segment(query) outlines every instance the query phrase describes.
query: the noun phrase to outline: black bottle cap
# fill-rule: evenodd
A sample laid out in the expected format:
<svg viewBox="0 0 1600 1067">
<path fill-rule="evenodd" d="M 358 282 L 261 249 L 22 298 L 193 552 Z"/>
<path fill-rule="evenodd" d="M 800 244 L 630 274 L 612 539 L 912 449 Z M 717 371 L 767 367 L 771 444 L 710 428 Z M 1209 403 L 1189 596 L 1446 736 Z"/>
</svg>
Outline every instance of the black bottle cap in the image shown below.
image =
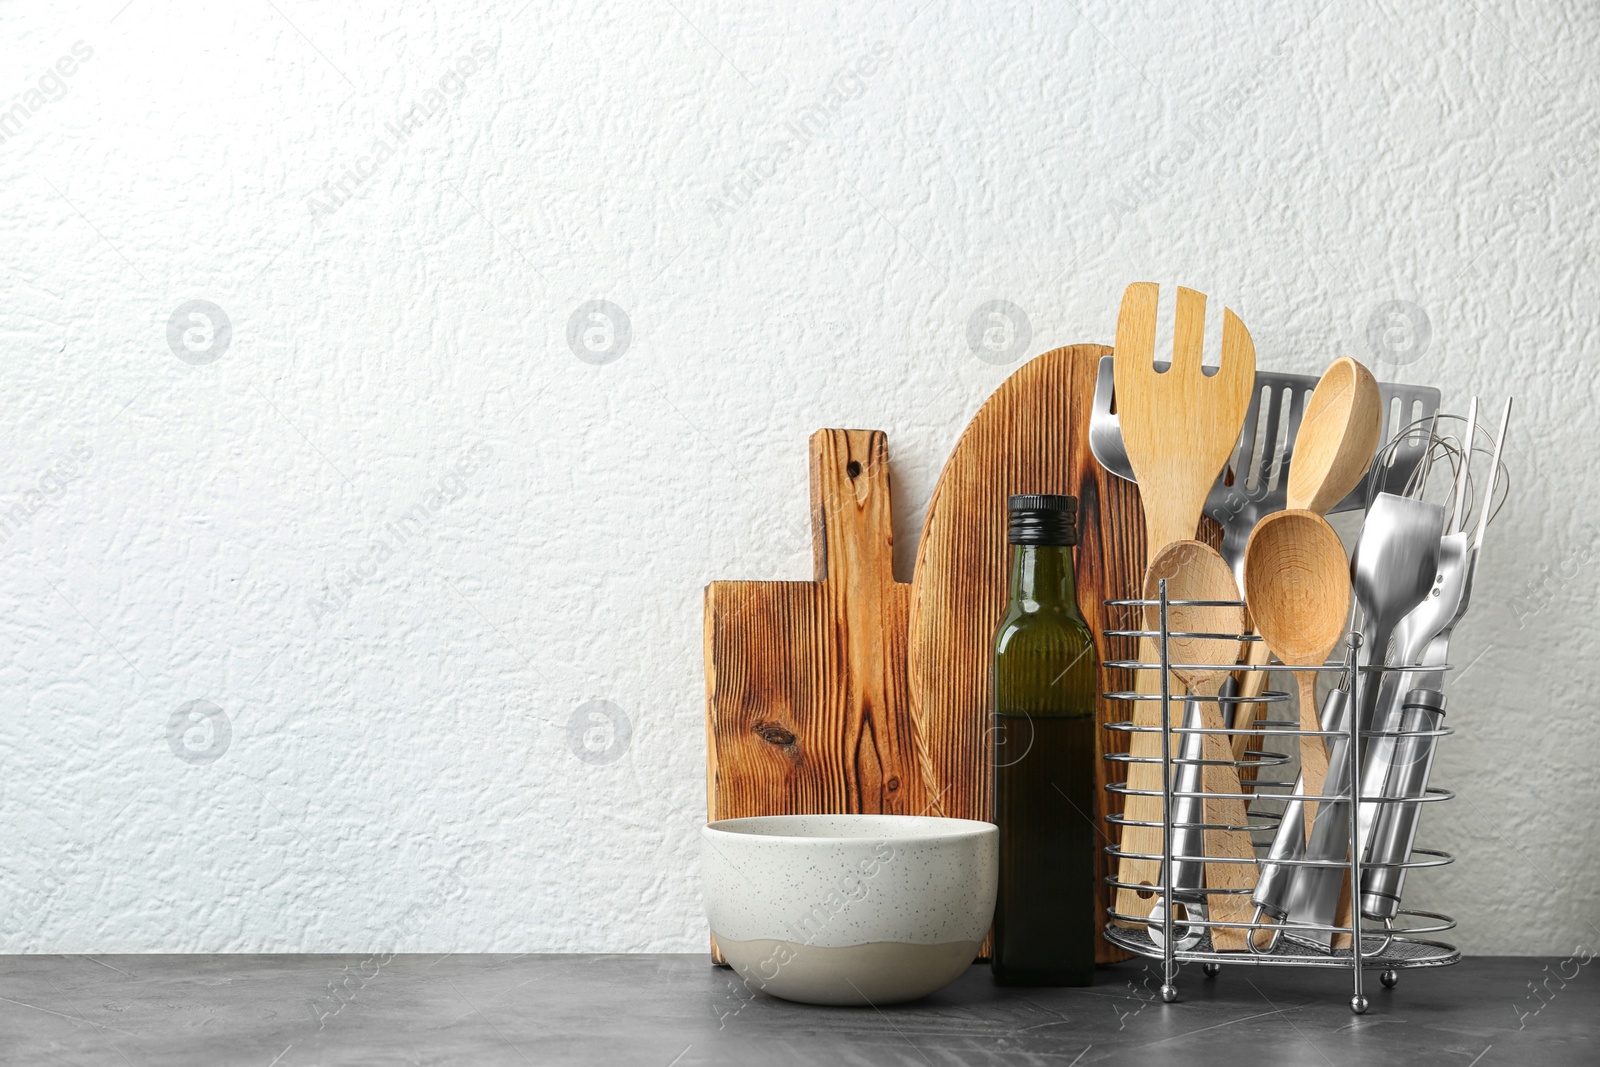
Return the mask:
<svg viewBox="0 0 1600 1067">
<path fill-rule="evenodd" d="M 1009 501 L 1008 541 L 1013 545 L 1061 546 L 1068 547 L 1077 545 L 1077 497 L 1066 495 L 1027 494 L 1010 496 Z"/>
</svg>

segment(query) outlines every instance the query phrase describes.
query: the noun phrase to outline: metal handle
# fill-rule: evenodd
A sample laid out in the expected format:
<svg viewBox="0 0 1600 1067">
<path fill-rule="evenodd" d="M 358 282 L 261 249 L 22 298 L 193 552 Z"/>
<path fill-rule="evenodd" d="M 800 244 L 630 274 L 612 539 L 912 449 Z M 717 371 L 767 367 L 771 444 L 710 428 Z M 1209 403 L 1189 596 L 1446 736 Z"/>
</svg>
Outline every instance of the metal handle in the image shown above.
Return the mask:
<svg viewBox="0 0 1600 1067">
<path fill-rule="evenodd" d="M 1265 913 L 1281 921 L 1289 912 L 1289 896 L 1297 867 L 1280 861 L 1303 859 L 1306 853 L 1304 822 L 1304 775 L 1297 781 L 1261 870 L 1252 902 Z M 1343 689 L 1333 689 L 1325 698 L 1320 717 L 1322 729 L 1328 731 L 1344 731 L 1347 727 L 1349 708 L 1349 693 Z M 1342 778 L 1336 777 L 1331 762 L 1324 789 L 1332 785 L 1331 796 Z M 1324 814 L 1330 805 L 1323 805 Z"/>
<path fill-rule="evenodd" d="M 1406 871 L 1401 865 L 1409 859 L 1416 835 L 1422 804 L 1397 802 L 1373 805 L 1380 808 L 1373 825 L 1366 868 L 1362 878 L 1361 911 L 1375 920 L 1393 919 L 1398 912 Z M 1382 795 L 1404 800 L 1420 800 L 1425 794 L 1444 710 L 1445 698 L 1438 690 L 1413 689 L 1406 697 L 1398 728 L 1403 734 L 1394 748 L 1394 757 Z"/>
<path fill-rule="evenodd" d="M 1402 718 L 1405 677 L 1399 672 L 1383 674 L 1377 689 L 1377 699 L 1370 725 L 1375 735 L 1366 740 L 1361 777 L 1361 797 L 1384 796 L 1391 766 L 1395 763 L 1397 735 Z M 1369 799 L 1358 801 L 1358 820 L 1357 843 L 1365 857 L 1372 841 L 1372 825 L 1380 810 L 1392 805 Z"/>
<path fill-rule="evenodd" d="M 1204 893 L 1204 861 L 1203 798 L 1192 795 L 1203 791 L 1204 733 L 1184 733 L 1181 737 L 1178 758 L 1172 770 L 1172 839 L 1162 885 L 1169 888 L 1171 901 L 1181 907 L 1187 919 L 1206 921 L 1208 913 Z M 1174 920 L 1171 925 L 1177 949 L 1193 948 L 1204 936 L 1205 928 Z M 1162 944 L 1167 926 L 1165 912 L 1169 900 L 1165 896 L 1158 898 L 1151 914 L 1150 936 L 1158 944 Z M 1198 729 L 1204 726 L 1199 703 L 1186 700 L 1183 724 L 1186 729 Z"/>
</svg>

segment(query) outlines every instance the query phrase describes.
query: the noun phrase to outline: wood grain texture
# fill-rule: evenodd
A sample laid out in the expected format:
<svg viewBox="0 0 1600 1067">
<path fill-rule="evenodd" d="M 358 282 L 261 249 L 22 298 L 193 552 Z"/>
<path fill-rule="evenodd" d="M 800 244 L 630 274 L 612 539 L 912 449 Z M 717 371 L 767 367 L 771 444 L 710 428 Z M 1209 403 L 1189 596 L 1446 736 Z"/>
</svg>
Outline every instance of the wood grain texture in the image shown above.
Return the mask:
<svg viewBox="0 0 1600 1067">
<path fill-rule="evenodd" d="M 1224 311 L 1221 361 L 1213 375 L 1202 368 L 1205 295 L 1177 286 L 1171 365 L 1162 373 L 1154 368 L 1158 287 L 1153 283 L 1134 283 L 1125 290 L 1118 319 L 1113 369 L 1118 419 L 1127 456 L 1140 487 L 1145 514 L 1147 558 L 1153 558 L 1168 543 L 1197 537 L 1207 494 L 1238 442 L 1255 380 L 1255 351 L 1249 332 L 1230 308 Z M 1161 854 L 1162 778 L 1158 762 L 1161 749 L 1160 733 L 1140 732 L 1131 736 L 1130 752 L 1142 761 L 1129 765 L 1128 785 L 1143 794 L 1126 798 L 1126 817 L 1135 824 L 1124 826 L 1123 845 L 1127 853 Z M 1161 879 L 1158 861 L 1123 858 L 1118 865 L 1118 880 L 1129 885 L 1153 885 Z M 1127 916 L 1148 913 L 1152 894 L 1132 889 L 1117 891 L 1117 911 Z M 1143 727 L 1160 725 L 1159 701 L 1136 702 L 1132 719 Z M 1160 692 L 1159 672 L 1141 670 L 1135 680 L 1135 691 L 1151 696 Z M 1147 663 L 1159 658 L 1154 641 L 1141 642 L 1136 658 Z"/>
<path fill-rule="evenodd" d="M 1307 510 L 1322 516 L 1358 485 L 1367 472 L 1381 439 L 1383 397 L 1376 379 L 1366 367 L 1348 356 L 1332 363 L 1318 381 L 1297 430 L 1286 490 L 1286 510 Z M 1240 695 L 1250 697 L 1258 696 L 1266 684 L 1266 672 L 1244 672 L 1240 680 Z M 1250 729 L 1261 715 L 1261 705 L 1241 704 L 1237 724 Z M 1235 758 L 1242 759 L 1248 746 L 1260 739 L 1240 733 L 1233 738 Z M 1258 643 L 1252 645 L 1250 663 L 1267 663 L 1266 650 Z M 1308 805 L 1306 826 L 1309 835 L 1314 805 Z"/>
<path fill-rule="evenodd" d="M 706 587 L 704 629 L 707 700 L 707 799 L 710 820 L 772 814 L 849 813 L 919 814 L 930 810 L 907 686 L 906 640 L 911 586 L 894 581 L 887 440 L 881 431 L 819 429 L 810 440 L 814 581 L 714 581 Z"/>
<path fill-rule="evenodd" d="M 1209 491 L 1237 445 L 1255 383 L 1255 351 L 1248 330 L 1230 309 L 1224 312 L 1221 362 L 1214 373 L 1206 374 L 1202 366 L 1206 296 L 1181 286 L 1176 291 L 1174 344 L 1168 369 L 1159 373 L 1155 367 L 1157 287 L 1154 283 L 1133 283 L 1125 291 L 1118 319 L 1113 370 L 1118 420 L 1128 460 L 1143 494 L 1149 558 L 1170 542 L 1194 538 Z"/>
<path fill-rule="evenodd" d="M 1211 733 L 1203 738 L 1203 792 L 1228 795 L 1203 800 L 1204 848 L 1206 856 L 1241 861 L 1205 863 L 1205 883 L 1213 892 L 1208 898 L 1210 920 L 1245 924 L 1253 917 L 1250 896 L 1256 885 L 1255 853 L 1247 830 L 1248 818 L 1236 768 L 1226 764 L 1232 755 L 1225 734 Z M 1239 593 L 1231 569 L 1215 549 L 1192 539 L 1169 543 L 1150 563 L 1144 578 L 1143 599 L 1158 600 L 1163 579 L 1170 600 L 1239 601 Z M 1169 607 L 1168 619 L 1170 631 L 1235 635 L 1242 632 L 1245 610 L 1236 603 L 1226 605 Z M 1187 664 L 1236 664 L 1242 642 L 1236 637 L 1174 637 L 1169 640 L 1172 661 Z M 1172 671 L 1191 696 L 1215 698 L 1230 671 L 1179 667 Z M 1244 931 L 1222 927 L 1211 929 L 1212 946 L 1220 951 L 1245 951 L 1248 947 Z M 1221 731 L 1224 727 L 1220 706 L 1213 698 L 1196 701 L 1204 729 Z M 1145 630 L 1160 628 L 1160 609 L 1146 608 Z M 1183 713 L 1173 708 L 1172 717 L 1176 722 Z"/>
<path fill-rule="evenodd" d="M 1105 598 L 1130 595 L 1143 571 L 1143 525 L 1136 487 L 1106 474 L 1093 459 L 1088 448 L 1088 425 L 1099 358 L 1111 351 L 1104 345 L 1078 345 L 1045 353 L 1026 363 L 992 394 L 963 432 L 942 472 L 930 500 L 917 557 L 908 650 L 913 710 L 928 749 L 928 797 L 941 815 L 988 820 L 992 817 L 990 742 L 992 642 L 1008 593 L 1007 497 L 1019 493 L 1072 494 L 1080 500 L 1076 577 L 1079 606 L 1093 633 L 1101 661 L 1126 649 L 1107 647 Z M 1097 759 L 1097 809 L 1077 816 L 1093 819 L 1100 841 L 1105 844 L 1106 776 L 1111 764 Z M 1098 722 L 1125 717 L 1125 709 L 1101 699 L 1096 709 Z M 1123 672 L 1102 670 L 1102 692 L 1128 685 Z M 1096 852 L 1103 907 L 1110 904 L 1105 855 Z M 1097 952 L 1103 963 L 1128 957 L 1101 939 Z M 1126 735 L 1097 730 L 1099 746 L 1116 745 Z"/>
<path fill-rule="evenodd" d="M 1245 556 L 1245 595 L 1264 645 L 1286 665 L 1322 665 L 1343 637 L 1350 608 L 1351 586 L 1347 556 L 1339 537 L 1319 512 L 1304 510 L 1287 510 L 1264 517 L 1251 533 Z M 1326 743 L 1321 737 L 1302 736 L 1299 740 L 1303 792 L 1308 795 L 1322 794 L 1329 761 Z M 1322 729 L 1315 695 L 1316 671 L 1297 672 L 1299 728 L 1305 732 Z M 1306 801 L 1302 808 L 1306 840 L 1308 844 L 1318 805 L 1316 801 Z"/>
</svg>

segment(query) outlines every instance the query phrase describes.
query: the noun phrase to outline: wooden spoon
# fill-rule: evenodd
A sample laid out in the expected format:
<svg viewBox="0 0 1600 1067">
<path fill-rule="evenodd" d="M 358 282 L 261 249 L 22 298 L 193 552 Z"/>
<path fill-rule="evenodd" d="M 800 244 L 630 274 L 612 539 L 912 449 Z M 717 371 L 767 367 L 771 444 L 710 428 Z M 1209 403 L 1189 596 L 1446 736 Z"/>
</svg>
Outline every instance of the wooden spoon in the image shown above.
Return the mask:
<svg viewBox="0 0 1600 1067">
<path fill-rule="evenodd" d="M 1114 391 L 1123 443 L 1141 495 L 1147 539 L 1146 564 L 1171 542 L 1194 539 L 1208 493 L 1238 442 L 1255 380 L 1255 351 L 1249 332 L 1231 309 L 1224 312 L 1221 363 L 1214 375 L 1202 368 L 1206 295 L 1178 286 L 1176 293 L 1173 346 L 1167 370 L 1156 371 L 1155 339 L 1158 287 L 1154 282 L 1128 285 L 1121 303 L 1115 336 Z M 1148 794 L 1127 796 L 1120 844 L 1124 853 L 1157 854 L 1162 850 L 1160 830 L 1147 824 L 1162 820 L 1161 790 L 1158 764 L 1134 761 L 1128 766 L 1127 787 Z M 1152 885 L 1160 876 L 1160 863 L 1126 857 L 1119 862 L 1117 880 L 1128 885 Z M 1116 911 L 1127 916 L 1148 911 L 1150 891 L 1118 888 Z M 1145 762 L 1159 756 L 1159 734 L 1147 732 L 1131 733 L 1129 755 Z M 1137 726 L 1157 725 L 1159 712 L 1155 701 L 1135 702 L 1131 718 Z M 1137 691 L 1146 695 L 1160 692 L 1157 672 L 1141 671 L 1136 679 Z M 1152 642 L 1140 641 L 1139 660 L 1150 663 L 1157 655 Z"/>
<path fill-rule="evenodd" d="M 1335 361 L 1322 376 L 1309 401 L 1297 434 L 1289 470 L 1286 510 L 1308 510 L 1322 516 L 1357 487 L 1368 470 L 1379 443 L 1382 421 L 1382 399 L 1377 380 L 1367 368 L 1348 356 Z"/>
<path fill-rule="evenodd" d="M 1343 634 L 1350 610 L 1351 584 L 1348 559 L 1339 537 L 1320 514 L 1307 510 L 1290 510 L 1267 516 L 1254 528 L 1247 546 L 1244 567 L 1245 593 L 1251 617 L 1266 646 L 1286 664 L 1322 665 Z M 1328 766 L 1327 746 L 1321 737 L 1301 736 L 1300 747 L 1303 794 L 1322 794 Z M 1294 671 L 1299 690 L 1299 718 L 1301 730 L 1321 730 L 1315 695 L 1316 671 Z M 1303 807 L 1306 838 L 1308 842 L 1317 804 L 1309 800 Z"/>
<path fill-rule="evenodd" d="M 1367 368 L 1348 356 L 1331 363 L 1314 390 L 1297 431 L 1289 469 L 1286 505 L 1287 510 L 1307 510 L 1323 516 L 1359 484 L 1367 471 L 1380 442 L 1383 403 L 1377 380 Z M 1244 672 L 1239 688 L 1240 697 L 1259 697 L 1267 678 L 1267 671 Z M 1254 726 L 1261 704 L 1243 703 L 1236 706 L 1234 725 L 1248 729 Z M 1265 643 L 1251 642 L 1248 662 L 1259 666 L 1267 662 L 1268 649 Z M 1234 758 L 1242 760 L 1253 738 L 1250 734 L 1233 735 Z"/>
<path fill-rule="evenodd" d="M 1208 902 L 1211 921 L 1250 922 L 1253 908 L 1249 897 L 1256 883 L 1255 853 L 1247 830 L 1247 812 L 1231 751 L 1223 733 L 1204 734 L 1203 792 L 1239 794 L 1240 800 L 1209 798 L 1203 801 L 1205 855 L 1246 861 L 1206 863 L 1206 886 L 1212 890 L 1234 890 L 1238 892 L 1209 894 Z M 1211 731 L 1225 729 L 1216 695 L 1238 661 L 1244 608 L 1237 603 L 1223 606 L 1177 606 L 1168 608 L 1168 630 L 1234 635 L 1230 637 L 1173 637 L 1168 641 L 1171 662 L 1217 665 L 1217 669 L 1175 667 L 1172 672 L 1192 696 L 1206 698 L 1197 701 L 1203 726 Z M 1181 540 L 1167 545 L 1150 563 L 1144 579 L 1144 599 L 1158 599 L 1160 579 L 1166 579 L 1168 600 L 1238 601 L 1239 593 L 1230 567 L 1215 550 L 1196 540 Z M 1211 928 L 1213 947 L 1223 951 L 1248 949 L 1243 929 Z M 1160 629 L 1159 607 L 1147 607 L 1145 629 Z"/>
</svg>

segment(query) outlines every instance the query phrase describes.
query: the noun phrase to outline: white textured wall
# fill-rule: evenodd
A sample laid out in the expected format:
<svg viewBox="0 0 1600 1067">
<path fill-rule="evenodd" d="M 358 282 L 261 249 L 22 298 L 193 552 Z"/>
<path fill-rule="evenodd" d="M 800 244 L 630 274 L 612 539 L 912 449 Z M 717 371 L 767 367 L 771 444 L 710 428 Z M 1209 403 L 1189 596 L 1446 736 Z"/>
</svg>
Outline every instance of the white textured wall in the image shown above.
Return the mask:
<svg viewBox="0 0 1600 1067">
<path fill-rule="evenodd" d="M 698 950 L 704 943 L 694 859 L 704 804 L 700 592 L 710 578 L 806 578 L 806 435 L 820 426 L 885 428 L 895 466 L 902 578 L 934 479 L 960 428 L 1010 366 L 968 346 L 969 317 L 989 300 L 1025 311 L 1024 352 L 1110 337 L 1125 282 L 1180 280 L 1227 300 L 1251 326 L 1263 366 L 1313 372 L 1341 353 L 1371 358 L 1367 325 L 1385 301 L 1411 301 L 1430 335 L 1382 319 L 1387 377 L 1441 384 L 1451 406 L 1516 391 L 1515 502 L 1496 525 L 1456 659 L 1465 665 L 1437 778 L 1462 792 L 1424 825 L 1459 864 L 1414 880 L 1412 902 L 1457 912 L 1470 952 L 1564 952 L 1597 935 L 1596 722 L 1595 271 L 1599 17 L 1588 3 L 1385 4 L 1107 3 L 1028 8 L 854 5 L 775 13 L 749 3 L 307 3 L 5 5 L 0 347 L 4 354 L 0 526 L 0 951 L 569 950 Z M 591 299 L 623 308 L 606 358 L 603 322 L 568 322 Z M 199 299 L 224 310 L 232 333 L 210 337 L 183 305 Z"/>
</svg>

